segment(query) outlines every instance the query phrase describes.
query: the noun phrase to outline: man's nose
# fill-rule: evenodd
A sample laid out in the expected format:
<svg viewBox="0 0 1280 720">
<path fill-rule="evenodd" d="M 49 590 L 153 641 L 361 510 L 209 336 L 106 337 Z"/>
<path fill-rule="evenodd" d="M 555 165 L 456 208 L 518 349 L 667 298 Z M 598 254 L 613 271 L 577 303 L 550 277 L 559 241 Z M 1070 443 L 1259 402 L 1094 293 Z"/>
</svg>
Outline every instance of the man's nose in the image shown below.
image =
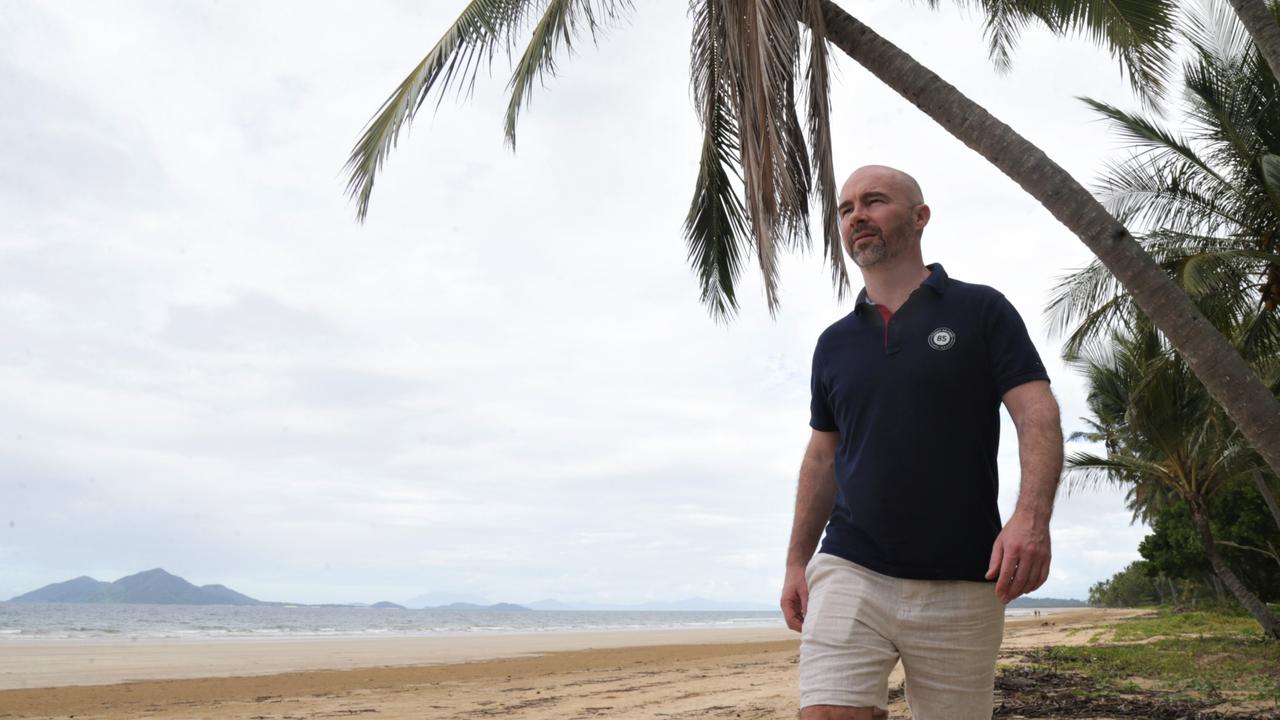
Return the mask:
<svg viewBox="0 0 1280 720">
<path fill-rule="evenodd" d="M 867 221 L 867 217 L 863 208 L 859 206 L 854 206 L 845 216 L 846 229 L 850 232 L 855 228 L 863 224 Z"/>
</svg>

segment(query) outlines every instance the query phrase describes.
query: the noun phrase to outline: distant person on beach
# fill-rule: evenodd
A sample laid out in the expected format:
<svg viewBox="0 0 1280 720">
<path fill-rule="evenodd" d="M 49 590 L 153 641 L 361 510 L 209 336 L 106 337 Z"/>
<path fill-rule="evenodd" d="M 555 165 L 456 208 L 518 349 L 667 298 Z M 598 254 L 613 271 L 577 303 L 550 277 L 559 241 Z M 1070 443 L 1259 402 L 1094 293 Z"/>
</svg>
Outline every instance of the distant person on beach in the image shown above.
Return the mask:
<svg viewBox="0 0 1280 720">
<path fill-rule="evenodd" d="M 869 720 L 887 717 L 887 679 L 900 657 L 906 674 L 906 696 L 914 720 L 989 720 L 993 710 L 994 667 L 1003 632 L 1005 604 L 1043 585 L 1050 569 L 1049 523 L 1063 458 L 1059 412 L 1043 365 L 1018 312 L 996 289 L 949 278 L 941 265 L 923 263 L 920 240 L 931 214 L 916 180 L 890 167 L 866 166 L 851 174 L 839 196 L 840 234 L 845 251 L 861 271 L 865 283 L 852 312 L 820 334 L 812 361 L 811 435 L 801 468 L 781 604 L 788 627 L 802 633 L 800 660 L 801 720 Z M 1016 425 L 1022 480 L 1016 509 L 1002 528 L 998 507 L 997 455 L 1002 401 Z M 970 252 L 987 240 L 982 227 L 972 227 L 963 241 Z"/>
</svg>

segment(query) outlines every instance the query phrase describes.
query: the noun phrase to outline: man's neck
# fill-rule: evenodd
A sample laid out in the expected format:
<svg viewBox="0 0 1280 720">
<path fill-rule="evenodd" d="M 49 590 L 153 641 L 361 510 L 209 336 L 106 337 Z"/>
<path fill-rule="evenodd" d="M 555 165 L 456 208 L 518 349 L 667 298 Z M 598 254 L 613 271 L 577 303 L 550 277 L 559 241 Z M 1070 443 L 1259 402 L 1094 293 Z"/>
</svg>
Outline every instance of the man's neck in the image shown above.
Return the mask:
<svg viewBox="0 0 1280 720">
<path fill-rule="evenodd" d="M 892 312 L 896 312 L 905 302 L 912 292 L 922 284 L 930 275 L 930 270 L 917 260 L 910 263 L 903 263 L 895 266 L 873 267 L 862 271 L 867 296 L 877 304 L 885 306 Z"/>
</svg>

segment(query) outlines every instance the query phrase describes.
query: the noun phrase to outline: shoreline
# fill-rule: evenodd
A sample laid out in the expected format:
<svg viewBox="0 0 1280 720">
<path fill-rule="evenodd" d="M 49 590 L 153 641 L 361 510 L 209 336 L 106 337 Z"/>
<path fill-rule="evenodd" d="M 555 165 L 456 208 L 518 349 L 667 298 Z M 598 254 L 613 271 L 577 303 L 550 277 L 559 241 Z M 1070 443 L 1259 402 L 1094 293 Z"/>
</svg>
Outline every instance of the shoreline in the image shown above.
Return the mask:
<svg viewBox="0 0 1280 720">
<path fill-rule="evenodd" d="M 615 631 L 607 633 L 553 633 L 436 638 L 434 643 L 417 638 L 381 638 L 343 642 L 326 639 L 297 641 L 138 643 L 25 646 L 21 652 L 0 652 L 0 683 L 20 676 L 40 684 L 0 691 L 0 717 L 24 718 L 85 717 L 119 720 L 136 717 L 247 720 L 254 718 L 320 718 L 369 713 L 385 719 L 510 716 L 535 719 L 602 716 L 689 718 L 717 717 L 766 718 L 794 716 L 798 695 L 795 663 L 800 637 L 787 629 L 733 629 Z M 1080 644 L 1088 638 L 1087 628 L 1135 615 L 1141 611 L 1087 609 L 1006 620 L 1004 651 L 1055 643 Z"/>
<path fill-rule="evenodd" d="M 267 675 L 292 672 L 376 667 L 429 666 L 568 651 L 666 645 L 771 642 L 799 638 L 782 623 L 724 627 L 563 628 L 528 631 L 450 631 L 414 634 L 241 635 L 160 637 L 105 636 L 81 638 L 0 638 L 0 690 L 99 685 L 142 681 Z M 1020 612 L 1006 617 L 1006 628 L 1029 623 L 1036 624 L 1089 608 L 1046 608 L 1039 617 Z"/>
<path fill-rule="evenodd" d="M 465 633 L 431 636 L 224 638 L 131 640 L 109 638 L 88 640 L 56 639 L 33 641 L 6 641 L 0 644 L 0 690 L 104 685 L 144 681 L 259 676 L 296 672 L 413 666 L 434 666 L 562 652 L 675 645 L 738 644 L 783 641 L 799 637 L 787 628 L 719 628 L 550 631 L 519 633 Z"/>
</svg>

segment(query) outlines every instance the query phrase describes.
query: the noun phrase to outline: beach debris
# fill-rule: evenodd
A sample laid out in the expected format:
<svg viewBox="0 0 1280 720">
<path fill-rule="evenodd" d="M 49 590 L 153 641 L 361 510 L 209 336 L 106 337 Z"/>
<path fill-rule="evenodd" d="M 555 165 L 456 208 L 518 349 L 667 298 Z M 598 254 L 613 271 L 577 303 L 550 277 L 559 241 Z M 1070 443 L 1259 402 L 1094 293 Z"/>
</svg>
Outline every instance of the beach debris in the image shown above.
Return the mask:
<svg viewBox="0 0 1280 720">
<path fill-rule="evenodd" d="M 1140 718 L 1147 720 L 1280 720 L 1280 711 L 1260 714 L 1256 711 L 1241 713 L 1211 710 L 1218 702 L 1203 700 L 1174 699 L 1158 691 L 1138 690 L 1121 694 L 1100 692 L 1095 683 L 1086 676 L 1026 666 L 1016 666 L 1001 669 L 996 678 L 996 705 L 993 717 L 1014 719 L 1067 718 Z"/>
</svg>

